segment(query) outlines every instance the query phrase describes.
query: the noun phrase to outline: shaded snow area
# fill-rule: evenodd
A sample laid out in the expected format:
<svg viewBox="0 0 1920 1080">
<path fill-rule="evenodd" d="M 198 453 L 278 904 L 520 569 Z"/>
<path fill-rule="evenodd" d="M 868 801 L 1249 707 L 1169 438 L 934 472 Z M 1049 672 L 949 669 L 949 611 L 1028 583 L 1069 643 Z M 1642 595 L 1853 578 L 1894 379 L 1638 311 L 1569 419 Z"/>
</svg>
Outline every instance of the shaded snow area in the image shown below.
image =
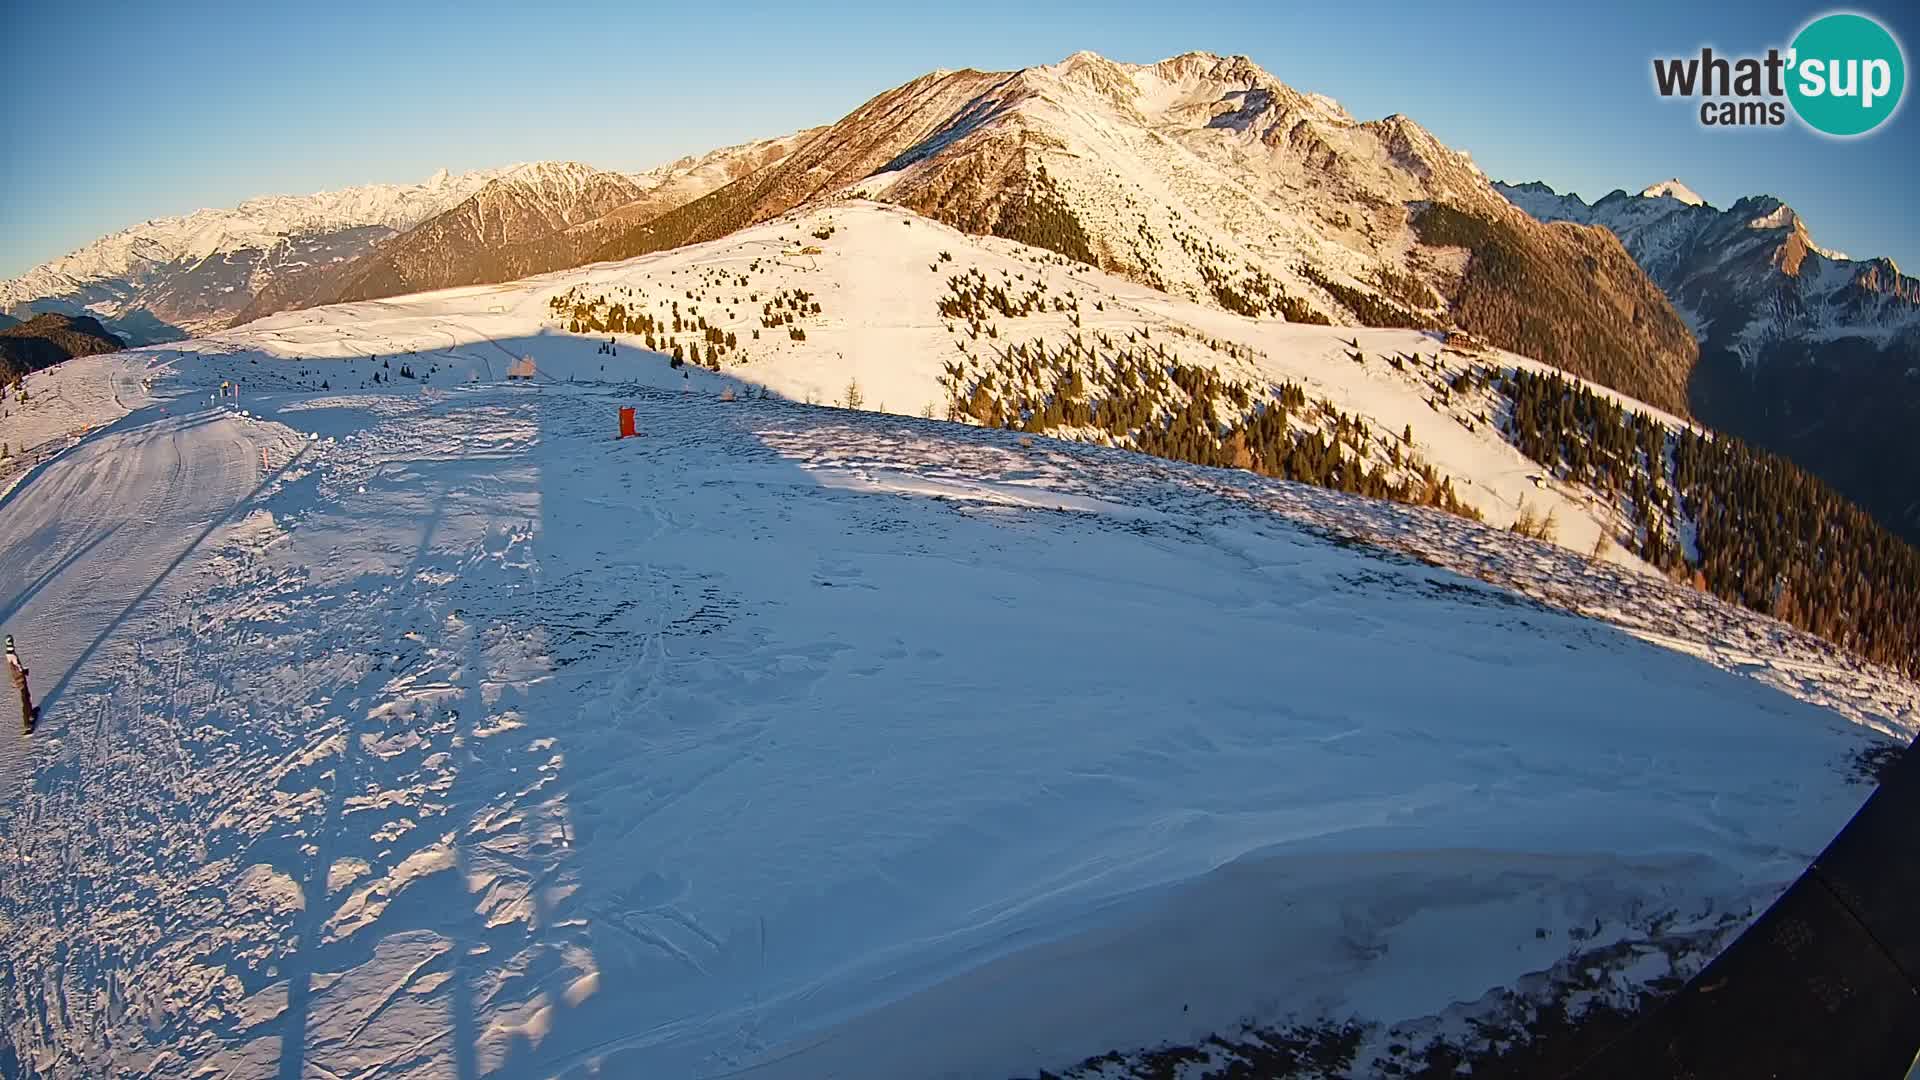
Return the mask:
<svg viewBox="0 0 1920 1080">
<path fill-rule="evenodd" d="M 489 385 L 252 398 L 247 415 L 206 406 L 205 375 L 183 358 L 170 378 L 185 389 L 63 452 L 0 504 L 0 602 L 47 705 L 30 742 L 5 728 L 10 778 L 0 798 L 0 1064 L 28 1076 L 1009 1077 L 1252 1022 L 1445 1025 L 1461 1004 L 1555 967 L 1578 943 L 1624 943 L 1623 986 L 1665 974 L 1662 932 L 1724 940 L 1804 868 L 1867 794 L 1851 773 L 1856 754 L 1916 728 L 1915 690 L 1802 634 L 1656 579 L 1434 512 L 1007 432 L 677 388 Z M 612 440 L 617 406 L 638 407 L 640 438 Z"/>
</svg>

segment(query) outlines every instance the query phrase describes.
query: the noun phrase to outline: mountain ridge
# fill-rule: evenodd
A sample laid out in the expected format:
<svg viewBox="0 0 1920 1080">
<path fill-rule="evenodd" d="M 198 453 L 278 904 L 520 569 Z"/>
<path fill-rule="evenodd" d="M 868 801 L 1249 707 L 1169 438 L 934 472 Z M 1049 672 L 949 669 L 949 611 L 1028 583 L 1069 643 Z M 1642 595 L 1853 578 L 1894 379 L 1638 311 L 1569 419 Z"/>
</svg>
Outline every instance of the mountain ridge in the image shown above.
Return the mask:
<svg viewBox="0 0 1920 1080">
<path fill-rule="evenodd" d="M 302 195 L 272 195 L 250 198 L 230 208 L 206 208 L 184 215 L 153 218 L 121 229 L 0 283 L 0 309 L 14 313 L 48 310 L 93 314 L 115 324 L 124 319 L 134 337 L 162 340 L 223 326 L 240 306 L 235 297 L 252 295 L 266 282 L 317 263 L 346 259 L 460 201 L 506 169 L 489 169 L 451 175 L 444 168 L 420 184 L 372 184 Z"/>
<path fill-rule="evenodd" d="M 575 162 L 541 162 L 514 166 L 494 177 L 464 199 L 346 263 L 323 266 L 260 291 L 232 320 L 237 325 L 275 310 L 324 303 L 371 299 L 413 291 L 479 283 L 497 270 L 499 251 L 639 198 L 641 187 L 624 175 Z"/>
<path fill-rule="evenodd" d="M 26 320 L 0 326 L 0 384 L 4 384 L 75 357 L 120 351 L 126 344 L 91 316 L 45 312 Z"/>
<path fill-rule="evenodd" d="M 607 235 L 684 203 L 731 179 L 775 161 L 811 134 L 812 130 L 753 141 L 679 159 L 640 173 L 621 173 L 575 162 L 540 162 L 512 167 L 460 202 L 343 265 L 324 266 L 266 287 L 229 321 L 237 326 L 279 311 L 334 303 L 376 299 L 455 286 L 497 283 L 582 264 Z"/>
<path fill-rule="evenodd" d="M 1689 205 L 1703 205 L 1707 201 L 1677 178 L 1672 178 L 1649 186 L 1640 192 L 1641 197 L 1668 197 Z"/>
<path fill-rule="evenodd" d="M 1700 343 L 1700 360 L 1688 377 L 1687 400 L 1697 416 L 1719 429 L 1799 462 L 1869 509 L 1910 542 L 1920 544 L 1920 482 L 1885 464 L 1912 458 L 1912 432 L 1920 429 L 1920 284 L 1887 258 L 1854 259 L 1818 244 L 1801 215 L 1774 195 L 1746 195 L 1725 209 L 1615 191 L 1593 203 L 1536 183 L 1497 186 L 1515 205 L 1542 220 L 1575 222 L 1609 229 L 1679 310 Z"/>
<path fill-rule="evenodd" d="M 350 265 L 437 216 L 454 210 L 492 183 L 511 176 L 523 182 L 542 177 L 562 183 L 560 162 L 525 162 L 455 174 L 443 167 L 420 183 L 376 183 L 299 195 L 256 195 L 228 208 L 203 208 L 188 214 L 151 218 L 115 231 L 0 283 L 0 314 L 29 315 L 45 310 L 94 315 L 135 344 L 170 341 L 226 327 L 287 306 L 307 306 L 347 288 L 338 282 Z M 642 203 L 651 195 L 673 206 L 733 177 L 724 171 L 748 154 L 763 154 L 808 133 L 804 132 L 725 147 L 630 174 L 597 169 L 627 185 Z M 517 274 L 543 272 L 567 261 L 571 251 L 542 252 L 539 237 L 521 237 L 503 247 L 502 261 Z M 391 285 L 406 288 L 405 273 L 390 273 Z M 370 279 L 380 276 L 363 266 L 355 274 Z"/>
<path fill-rule="evenodd" d="M 971 233 L 1021 240 L 1172 293 L 1239 312 L 1354 325 L 1443 327 L 1462 317 L 1466 326 L 1675 411 L 1686 411 L 1682 383 L 1697 349 L 1678 316 L 1606 229 L 1584 234 L 1543 228 L 1496 193 L 1477 165 L 1402 114 L 1362 123 L 1325 95 L 1297 92 L 1246 57 L 1190 52 L 1151 64 L 1122 64 L 1082 51 L 1058 63 L 999 73 L 966 69 L 928 73 L 869 99 L 784 161 L 634 228 L 596 251 L 594 261 L 616 260 L 716 238 L 802 207 L 857 194 L 898 204 Z M 1414 218 L 1434 203 L 1467 214 L 1478 223 L 1475 234 L 1446 244 L 1423 235 Z M 1525 281 L 1545 282 L 1553 298 L 1552 331 L 1520 335 Z M 1518 274 L 1499 273 L 1502 262 L 1525 268 Z"/>
</svg>

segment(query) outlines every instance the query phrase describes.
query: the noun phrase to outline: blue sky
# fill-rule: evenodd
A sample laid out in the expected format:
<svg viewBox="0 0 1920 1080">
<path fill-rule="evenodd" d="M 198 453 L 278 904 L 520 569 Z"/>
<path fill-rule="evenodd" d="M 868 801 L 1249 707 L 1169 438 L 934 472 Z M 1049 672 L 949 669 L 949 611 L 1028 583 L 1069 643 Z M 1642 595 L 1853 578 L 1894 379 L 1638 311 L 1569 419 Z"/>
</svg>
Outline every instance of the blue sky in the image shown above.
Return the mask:
<svg viewBox="0 0 1920 1080">
<path fill-rule="evenodd" d="M 965 3 L 921 16 L 908 5 L 846 4 L 804 14 L 787 5 L 578 5 L 543 11 L 526 4 L 388 5 L 336 0 L 324 4 L 64 3 L 15 9 L 0 51 L 12 138 L 0 162 L 0 277 L 22 270 L 136 221 L 276 192 L 303 192 L 537 159 L 570 158 L 612 168 L 640 168 L 692 152 L 835 120 L 874 94 L 938 67 L 1000 69 L 1054 62 L 1081 48 L 1137 63 L 1195 49 L 1248 55 L 1294 88 L 1332 94 L 1359 118 L 1406 113 L 1503 180 L 1541 179 L 1592 198 L 1677 175 L 1718 206 L 1750 192 L 1775 193 L 1800 209 L 1820 242 L 1858 256 L 1890 254 L 1910 273 L 1920 269 L 1920 221 L 1911 198 L 1920 155 L 1920 120 L 1911 104 L 1871 137 L 1841 143 L 1799 129 L 1702 130 L 1688 104 L 1659 100 L 1651 90 L 1650 58 L 1783 45 L 1822 5 L 1631 3 L 1573 13 L 1556 5 L 1204 3 Z M 1920 18 L 1892 6 L 1858 8 L 1891 26 L 1914 58 Z"/>
</svg>

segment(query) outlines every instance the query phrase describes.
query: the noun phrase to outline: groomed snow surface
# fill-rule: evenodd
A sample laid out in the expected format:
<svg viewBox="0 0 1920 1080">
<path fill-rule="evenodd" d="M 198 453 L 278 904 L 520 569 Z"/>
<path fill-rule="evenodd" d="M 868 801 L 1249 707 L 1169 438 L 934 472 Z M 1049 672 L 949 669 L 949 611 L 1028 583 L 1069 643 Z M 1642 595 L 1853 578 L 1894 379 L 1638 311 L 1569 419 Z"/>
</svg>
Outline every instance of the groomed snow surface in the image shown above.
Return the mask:
<svg viewBox="0 0 1920 1080">
<path fill-rule="evenodd" d="M 1673 935 L 1731 935 L 1801 871 L 1865 797 L 1856 758 L 1920 728 L 1915 688 L 1803 634 L 1636 571 L 1428 510 L 1006 432 L 717 393 L 752 386 L 756 370 L 684 378 L 627 346 L 610 359 L 577 337 L 514 331 L 502 290 L 465 290 L 432 302 L 446 351 L 408 359 L 441 375 L 362 391 L 370 351 L 349 336 L 428 325 L 418 301 L 303 314 L 312 351 L 235 335 L 37 374 L 34 395 L 95 402 L 91 433 L 56 445 L 0 504 L 0 622 L 18 638 L 46 712 L 31 741 L 0 727 L 0 1062 L 11 1075 L 253 1077 L 1011 1077 L 1252 1022 L 1445 1026 L 1467 1004 L 1598 943 L 1626 943 L 1622 989 L 1668 974 Z M 489 377 L 531 352 L 544 378 L 512 386 Z M 640 438 L 613 440 L 621 405 L 638 408 Z M 238 375 L 250 388 L 237 406 L 207 392 Z"/>
</svg>

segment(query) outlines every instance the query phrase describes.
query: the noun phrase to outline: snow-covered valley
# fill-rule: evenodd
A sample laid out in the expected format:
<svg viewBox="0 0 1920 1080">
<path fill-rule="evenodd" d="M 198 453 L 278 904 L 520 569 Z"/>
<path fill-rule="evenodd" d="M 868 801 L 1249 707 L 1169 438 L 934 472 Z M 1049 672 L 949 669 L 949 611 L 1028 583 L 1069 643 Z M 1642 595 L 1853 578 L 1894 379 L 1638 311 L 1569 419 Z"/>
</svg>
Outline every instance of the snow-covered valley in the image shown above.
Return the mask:
<svg viewBox="0 0 1920 1080">
<path fill-rule="evenodd" d="M 1245 320 L 884 207 L 853 202 L 692 248 L 514 283 L 290 313 L 192 342 L 70 362 L 29 377 L 35 405 L 0 422 L 34 465 L 0 484 L 0 607 L 46 709 L 37 734 L 0 736 L 0 1057 L 28 1075 L 1008 1077 L 1251 1023 L 1363 1022 L 1434 1038 L 1459 1030 L 1483 996 L 1601 945 L 1622 947 L 1608 978 L 1621 992 L 1698 964 L 1797 875 L 1865 796 L 1858 757 L 1920 732 L 1920 689 L 1821 641 L 1652 574 L 1632 556 L 1587 557 L 1607 510 L 1533 479 L 1526 459 L 1388 355 L 1440 356 L 1429 335 Z M 944 367 L 981 354 L 964 320 L 942 320 L 943 252 L 985 274 L 1042 278 L 1080 307 L 996 321 L 1019 338 L 1151 331 L 1197 362 L 1250 378 L 1292 379 L 1414 445 L 1488 521 L 1087 444 L 821 405 L 857 384 L 874 407 L 945 415 Z M 629 335 L 568 334 L 551 301 L 575 288 L 695 307 L 741 340 L 719 372 L 672 367 Z M 1563 547 L 1506 532 L 1523 497 L 1565 508 Z M 822 309 L 755 341 L 762 297 L 798 289 Z M 614 440 L 618 408 L 636 408 L 640 437 Z M 503 379 L 526 356 L 538 378 Z"/>
</svg>

